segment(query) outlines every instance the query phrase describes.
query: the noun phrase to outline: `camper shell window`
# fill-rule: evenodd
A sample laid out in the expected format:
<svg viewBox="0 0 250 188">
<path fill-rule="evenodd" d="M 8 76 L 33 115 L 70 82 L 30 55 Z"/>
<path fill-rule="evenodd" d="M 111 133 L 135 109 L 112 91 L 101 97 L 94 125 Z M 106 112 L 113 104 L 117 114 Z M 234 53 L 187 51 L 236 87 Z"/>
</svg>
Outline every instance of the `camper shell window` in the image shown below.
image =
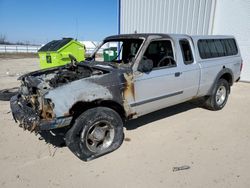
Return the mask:
<svg viewBox="0 0 250 188">
<path fill-rule="evenodd" d="M 238 50 L 235 40 L 236 39 L 230 38 L 226 39 L 202 39 L 198 41 L 198 46 L 200 57 L 203 59 L 215 58 L 219 57 L 230 56 L 238 54 Z"/>
</svg>

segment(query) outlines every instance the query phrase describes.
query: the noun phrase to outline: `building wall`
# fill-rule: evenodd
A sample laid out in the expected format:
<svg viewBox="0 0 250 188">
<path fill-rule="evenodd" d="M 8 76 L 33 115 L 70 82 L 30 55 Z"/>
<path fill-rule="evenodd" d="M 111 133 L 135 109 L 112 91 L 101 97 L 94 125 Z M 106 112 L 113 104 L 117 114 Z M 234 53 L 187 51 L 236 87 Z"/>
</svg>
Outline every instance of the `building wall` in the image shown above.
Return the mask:
<svg viewBox="0 0 250 188">
<path fill-rule="evenodd" d="M 133 33 L 136 31 L 139 33 L 143 32 L 172 33 L 199 34 L 211 34 L 211 25 L 213 16 L 214 4 L 214 0 L 121 0 L 121 25 L 120 30 L 122 34 L 129 33 Z"/>
<path fill-rule="evenodd" d="M 120 0 L 121 5 L 120 16 L 120 30 L 121 34 L 132 33 L 136 31 L 139 33 L 143 33 L 147 32 L 152 33 L 177 33 L 199 35 L 213 34 L 230 35 L 234 35 L 238 42 L 244 62 L 241 78 L 242 81 L 250 81 L 250 0 Z"/>
<path fill-rule="evenodd" d="M 217 0 L 215 12 L 215 17 L 213 29 L 213 34 L 225 34 L 234 35 L 236 38 L 240 48 L 243 59 L 243 64 L 244 62 L 241 78 L 242 81 L 250 81 L 250 1 L 248 0 Z"/>
</svg>

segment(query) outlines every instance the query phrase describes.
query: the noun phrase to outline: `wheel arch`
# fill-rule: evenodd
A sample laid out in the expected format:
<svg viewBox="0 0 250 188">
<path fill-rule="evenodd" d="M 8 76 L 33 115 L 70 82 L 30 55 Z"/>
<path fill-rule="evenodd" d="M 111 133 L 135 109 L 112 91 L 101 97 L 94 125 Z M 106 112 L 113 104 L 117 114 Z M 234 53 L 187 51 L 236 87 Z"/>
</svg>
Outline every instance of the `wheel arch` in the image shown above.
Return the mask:
<svg viewBox="0 0 250 188">
<path fill-rule="evenodd" d="M 218 80 L 223 78 L 224 79 L 227 81 L 228 81 L 229 85 L 232 86 L 233 84 L 233 76 L 232 72 L 228 72 L 230 71 L 226 72 L 223 72 L 219 78 Z"/>
<path fill-rule="evenodd" d="M 119 114 L 123 121 L 127 120 L 126 119 L 126 113 L 122 105 L 114 101 L 110 100 L 103 100 L 99 99 L 101 100 L 90 101 L 92 102 L 80 101 L 76 102 L 71 108 L 70 107 L 69 114 L 73 116 L 73 119 L 75 119 L 81 114 L 87 110 L 92 109 L 90 108 L 101 107 L 105 107 L 110 108 L 117 112 Z"/>
<path fill-rule="evenodd" d="M 215 86 L 218 81 L 218 80 L 223 79 L 225 79 L 229 84 L 231 86 L 233 85 L 234 79 L 233 73 L 231 69 L 227 68 L 226 69 L 223 65 L 223 68 L 217 75 L 214 82 L 213 82 L 212 86 L 209 91 L 209 95 L 211 95 Z M 229 88 L 229 93 L 230 91 L 230 86 Z"/>
</svg>

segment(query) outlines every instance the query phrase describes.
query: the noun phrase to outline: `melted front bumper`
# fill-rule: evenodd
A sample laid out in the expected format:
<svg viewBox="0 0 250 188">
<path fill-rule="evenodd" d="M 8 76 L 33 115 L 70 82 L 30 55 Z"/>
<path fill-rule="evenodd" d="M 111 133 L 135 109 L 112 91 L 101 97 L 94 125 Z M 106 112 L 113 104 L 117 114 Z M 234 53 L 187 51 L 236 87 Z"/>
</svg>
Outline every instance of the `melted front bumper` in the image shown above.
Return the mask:
<svg viewBox="0 0 250 188">
<path fill-rule="evenodd" d="M 10 105 L 13 117 L 17 123 L 18 121 L 20 125 L 20 127 L 22 127 L 26 130 L 32 131 L 36 131 L 36 132 L 44 130 L 50 130 L 63 127 L 70 125 L 72 118 L 71 116 L 67 117 L 60 117 L 49 120 L 47 120 L 41 119 L 38 113 L 28 105 L 27 101 L 26 101 L 19 95 L 17 95 L 12 97 L 10 101 Z"/>
</svg>

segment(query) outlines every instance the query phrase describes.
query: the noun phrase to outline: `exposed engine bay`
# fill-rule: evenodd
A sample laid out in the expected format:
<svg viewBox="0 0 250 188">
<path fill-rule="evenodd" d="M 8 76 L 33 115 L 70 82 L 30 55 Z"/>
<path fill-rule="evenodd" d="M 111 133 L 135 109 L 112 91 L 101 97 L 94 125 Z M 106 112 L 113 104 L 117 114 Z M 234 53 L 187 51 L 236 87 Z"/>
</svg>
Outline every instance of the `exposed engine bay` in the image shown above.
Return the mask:
<svg viewBox="0 0 250 188">
<path fill-rule="evenodd" d="M 108 71 L 103 70 L 95 68 L 92 68 L 88 66 L 79 64 L 74 66 L 72 65 L 68 66 L 60 67 L 56 69 L 52 69 L 45 72 L 35 72 L 27 75 L 20 78 L 22 83 L 21 89 L 21 93 L 24 95 L 37 94 L 37 89 L 39 89 L 41 93 L 41 94 L 45 92 L 51 88 L 55 88 L 71 82 L 77 80 L 89 77 L 91 76 L 100 75 L 107 73 Z"/>
</svg>

